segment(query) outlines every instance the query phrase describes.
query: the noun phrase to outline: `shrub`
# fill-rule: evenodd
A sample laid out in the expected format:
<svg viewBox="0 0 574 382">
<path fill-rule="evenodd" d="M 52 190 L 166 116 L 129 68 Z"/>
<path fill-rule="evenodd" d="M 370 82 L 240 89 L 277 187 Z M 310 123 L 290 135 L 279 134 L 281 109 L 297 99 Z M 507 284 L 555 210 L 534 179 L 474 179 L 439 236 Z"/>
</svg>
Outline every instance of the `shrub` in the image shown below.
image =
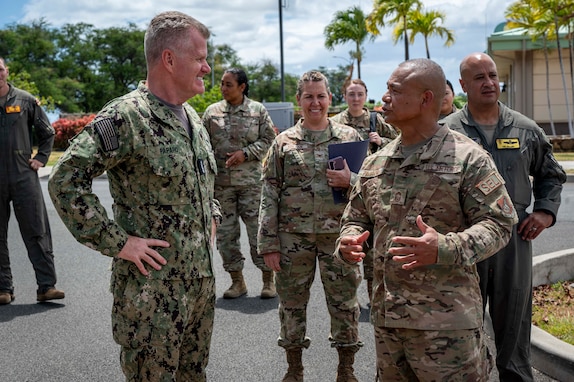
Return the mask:
<svg viewBox="0 0 574 382">
<path fill-rule="evenodd" d="M 69 140 L 82 131 L 84 127 L 94 119 L 95 114 L 90 114 L 79 117 L 73 117 L 61 118 L 55 121 L 52 125 L 55 130 L 55 136 L 53 148 L 59 150 L 64 150 L 68 148 L 69 144 Z"/>
</svg>

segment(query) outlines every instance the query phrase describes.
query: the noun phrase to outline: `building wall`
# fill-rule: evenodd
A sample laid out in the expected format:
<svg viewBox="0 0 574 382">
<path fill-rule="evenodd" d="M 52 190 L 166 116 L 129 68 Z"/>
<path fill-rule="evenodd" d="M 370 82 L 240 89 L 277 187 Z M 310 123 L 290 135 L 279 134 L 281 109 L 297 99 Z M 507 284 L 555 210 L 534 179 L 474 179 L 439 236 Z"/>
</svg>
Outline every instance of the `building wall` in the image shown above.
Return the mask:
<svg viewBox="0 0 574 382">
<path fill-rule="evenodd" d="M 567 104 L 569 105 L 571 115 L 574 113 L 572 89 L 572 83 L 569 65 L 569 57 L 567 49 L 562 49 L 563 63 L 565 73 L 564 77 L 566 82 L 567 93 L 565 93 L 563 83 L 559 61 L 558 50 L 553 50 L 548 53 L 548 71 L 543 51 L 533 51 L 533 71 L 532 75 L 533 93 L 533 119 L 541 123 L 550 123 L 550 112 L 548 104 L 548 95 L 550 99 L 552 118 L 555 122 L 568 121 Z"/>
</svg>

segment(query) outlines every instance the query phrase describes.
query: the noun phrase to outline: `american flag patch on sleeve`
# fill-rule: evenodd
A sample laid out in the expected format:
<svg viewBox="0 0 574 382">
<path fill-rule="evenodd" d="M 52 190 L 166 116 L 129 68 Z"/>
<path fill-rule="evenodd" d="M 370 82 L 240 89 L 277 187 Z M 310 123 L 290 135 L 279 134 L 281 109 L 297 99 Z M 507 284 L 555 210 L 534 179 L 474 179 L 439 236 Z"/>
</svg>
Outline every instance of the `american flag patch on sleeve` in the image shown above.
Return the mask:
<svg viewBox="0 0 574 382">
<path fill-rule="evenodd" d="M 100 138 L 104 151 L 110 151 L 115 150 L 119 147 L 117 130 L 112 119 L 110 118 L 97 120 L 93 125 L 93 127 L 97 133 Z"/>
</svg>

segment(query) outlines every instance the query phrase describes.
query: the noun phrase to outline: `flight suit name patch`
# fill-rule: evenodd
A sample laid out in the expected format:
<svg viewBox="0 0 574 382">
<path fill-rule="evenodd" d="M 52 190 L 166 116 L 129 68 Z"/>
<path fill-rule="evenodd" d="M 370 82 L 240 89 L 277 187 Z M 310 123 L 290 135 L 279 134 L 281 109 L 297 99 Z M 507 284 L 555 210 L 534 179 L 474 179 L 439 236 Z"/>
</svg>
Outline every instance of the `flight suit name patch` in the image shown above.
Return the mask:
<svg viewBox="0 0 574 382">
<path fill-rule="evenodd" d="M 20 105 L 13 105 L 11 106 L 6 106 L 6 113 L 19 113 L 21 112 L 21 108 Z"/>
<path fill-rule="evenodd" d="M 520 143 L 518 138 L 504 138 L 500 139 L 496 139 L 496 144 L 498 149 L 519 149 L 520 147 Z"/>
</svg>

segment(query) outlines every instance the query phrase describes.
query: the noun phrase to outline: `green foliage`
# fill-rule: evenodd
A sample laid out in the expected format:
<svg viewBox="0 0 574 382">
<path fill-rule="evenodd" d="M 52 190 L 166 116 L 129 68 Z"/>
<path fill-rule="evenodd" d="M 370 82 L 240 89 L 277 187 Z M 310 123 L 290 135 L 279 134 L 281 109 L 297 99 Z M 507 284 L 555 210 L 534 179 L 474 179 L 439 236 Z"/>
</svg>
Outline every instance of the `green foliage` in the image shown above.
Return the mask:
<svg viewBox="0 0 574 382">
<path fill-rule="evenodd" d="M 54 100 L 51 96 L 45 97 L 40 95 L 38 88 L 35 83 L 31 80 L 31 76 L 25 70 L 15 75 L 10 74 L 10 82 L 16 87 L 26 91 L 33 95 L 37 97 L 44 109 L 49 112 L 55 110 L 55 105 Z"/>
<path fill-rule="evenodd" d="M 456 95 L 453 100 L 453 104 L 459 109 L 461 109 L 467 102 L 467 98 L 466 94 L 462 93 L 457 95 Z"/>
<path fill-rule="evenodd" d="M 203 113 L 208 106 L 212 104 L 221 100 L 222 98 L 221 92 L 219 86 L 215 86 L 200 95 L 196 95 L 187 102 L 199 113 Z"/>
<path fill-rule="evenodd" d="M 341 45 L 350 42 L 354 43 L 355 49 L 350 52 L 350 56 L 357 60 L 358 77 L 361 78 L 361 74 L 360 65 L 362 61 L 364 53 L 362 46 L 366 39 L 374 40 L 375 36 L 368 31 L 366 25 L 366 19 L 365 15 L 360 7 L 355 6 L 343 11 L 336 12 L 332 21 L 324 28 L 325 46 L 328 50 L 333 50 L 336 45 Z"/>
<path fill-rule="evenodd" d="M 340 65 L 335 69 L 328 69 L 322 66 L 317 69 L 324 74 L 327 78 L 329 82 L 329 86 L 333 97 L 332 101 L 332 105 L 335 106 L 339 105 L 345 102 L 344 97 L 345 90 L 344 88 L 345 84 L 348 74 L 347 67 Z"/>
</svg>

